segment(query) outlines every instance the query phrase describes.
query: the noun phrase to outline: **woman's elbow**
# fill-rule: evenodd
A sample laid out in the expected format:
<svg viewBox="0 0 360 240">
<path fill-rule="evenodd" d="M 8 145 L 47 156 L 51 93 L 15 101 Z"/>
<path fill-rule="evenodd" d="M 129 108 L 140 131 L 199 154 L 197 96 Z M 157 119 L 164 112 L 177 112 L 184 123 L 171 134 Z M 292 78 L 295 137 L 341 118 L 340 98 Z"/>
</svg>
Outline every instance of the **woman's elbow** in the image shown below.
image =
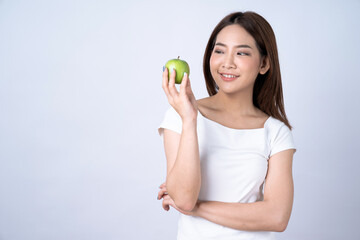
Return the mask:
<svg viewBox="0 0 360 240">
<path fill-rule="evenodd" d="M 182 211 L 187 212 L 191 212 L 194 208 L 197 202 L 198 201 L 190 200 L 184 200 L 180 201 L 174 201 L 176 206 Z"/>
<path fill-rule="evenodd" d="M 276 232 L 284 232 L 286 229 L 289 221 L 289 217 L 279 216 L 281 217 L 276 217 L 278 218 L 273 221 L 273 231 Z"/>
<path fill-rule="evenodd" d="M 283 232 L 285 231 L 287 227 L 287 223 L 280 223 L 276 225 L 274 229 L 274 232 Z"/>
<path fill-rule="evenodd" d="M 179 192 L 175 192 L 171 191 L 173 189 L 168 189 L 169 194 L 172 198 L 177 208 L 181 210 L 186 212 L 190 212 L 193 210 L 197 203 L 198 199 L 198 192 L 186 191 Z"/>
</svg>

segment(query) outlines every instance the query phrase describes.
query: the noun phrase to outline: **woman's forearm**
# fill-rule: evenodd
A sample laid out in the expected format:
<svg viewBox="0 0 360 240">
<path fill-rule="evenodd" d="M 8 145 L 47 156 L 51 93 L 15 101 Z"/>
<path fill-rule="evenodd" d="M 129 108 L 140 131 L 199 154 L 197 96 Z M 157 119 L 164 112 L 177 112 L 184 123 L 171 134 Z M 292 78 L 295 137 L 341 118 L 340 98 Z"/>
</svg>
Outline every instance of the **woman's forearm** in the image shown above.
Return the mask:
<svg viewBox="0 0 360 240">
<path fill-rule="evenodd" d="M 220 225 L 239 230 L 248 231 L 271 231 L 280 232 L 285 230 L 290 216 L 290 212 L 284 212 L 284 210 L 271 204 L 270 202 L 262 201 L 251 203 L 230 203 L 210 201 L 208 202 L 199 202 L 193 215 L 204 218 Z"/>
<path fill-rule="evenodd" d="M 185 211 L 191 211 L 194 207 L 198 199 L 201 183 L 201 173 L 199 152 L 196 119 L 189 121 L 184 121 L 176 160 L 173 167 L 167 177 L 166 184 L 168 193 L 179 208 Z"/>
</svg>

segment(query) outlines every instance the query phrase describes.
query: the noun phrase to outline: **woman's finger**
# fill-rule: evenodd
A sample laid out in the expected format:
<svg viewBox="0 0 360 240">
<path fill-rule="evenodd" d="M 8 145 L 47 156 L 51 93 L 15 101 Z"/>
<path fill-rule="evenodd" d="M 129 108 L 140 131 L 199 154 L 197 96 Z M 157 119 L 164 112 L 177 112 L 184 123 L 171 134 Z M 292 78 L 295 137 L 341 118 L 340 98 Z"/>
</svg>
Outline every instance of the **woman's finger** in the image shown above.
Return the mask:
<svg viewBox="0 0 360 240">
<path fill-rule="evenodd" d="M 193 92 L 191 88 L 191 83 L 189 77 L 188 79 L 186 88 L 186 92 L 189 97 L 192 101 L 192 102 L 196 103 L 196 100 Z M 196 107 L 196 104 L 195 105 Z"/>
<path fill-rule="evenodd" d="M 167 189 L 166 186 L 162 186 L 160 189 L 162 190 L 160 191 L 165 191 L 166 193 Z"/>
<path fill-rule="evenodd" d="M 169 206 L 170 208 L 170 206 L 179 211 L 179 210 L 175 204 L 175 203 L 171 197 L 167 195 L 166 197 L 167 203 Z"/>
<path fill-rule="evenodd" d="M 164 210 L 169 211 L 169 204 L 168 204 L 164 201 L 163 200 L 162 206 Z"/>
<path fill-rule="evenodd" d="M 187 78 L 186 90 L 188 93 L 192 93 L 191 82 L 189 78 Z"/>
<path fill-rule="evenodd" d="M 168 194 L 166 188 L 164 188 L 160 189 L 160 191 L 158 192 L 158 196 L 157 199 L 160 200 L 163 196 Z"/>
<path fill-rule="evenodd" d="M 173 98 L 174 97 L 178 94 L 177 88 L 176 90 L 175 84 L 176 70 L 174 69 L 169 70 L 171 71 L 169 83 L 169 91 Z"/>
<path fill-rule="evenodd" d="M 186 92 L 188 81 L 188 76 L 186 72 L 184 72 L 184 77 L 183 75 L 182 81 L 180 87 L 180 93 L 181 93 L 185 94 Z"/>
<path fill-rule="evenodd" d="M 163 78 L 162 83 L 162 87 L 167 97 L 169 98 L 170 93 L 169 92 L 169 83 L 168 74 L 168 70 L 165 66 L 165 70 L 163 72 L 163 76 L 162 76 Z"/>
<path fill-rule="evenodd" d="M 157 199 L 160 200 L 165 194 L 169 194 L 167 193 L 166 182 L 165 182 L 159 186 L 160 190 L 158 193 L 158 195 Z"/>
<path fill-rule="evenodd" d="M 168 211 L 170 207 L 169 208 L 170 204 L 170 197 L 166 196 L 167 197 L 164 197 L 162 204 L 163 209 L 167 211 Z"/>
</svg>

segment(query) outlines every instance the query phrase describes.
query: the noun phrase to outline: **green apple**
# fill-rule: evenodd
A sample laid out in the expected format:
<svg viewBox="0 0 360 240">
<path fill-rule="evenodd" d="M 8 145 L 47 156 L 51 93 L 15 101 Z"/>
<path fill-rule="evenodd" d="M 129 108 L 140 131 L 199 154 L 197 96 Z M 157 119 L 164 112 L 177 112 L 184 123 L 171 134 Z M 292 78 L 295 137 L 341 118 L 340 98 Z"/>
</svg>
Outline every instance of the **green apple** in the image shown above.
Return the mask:
<svg viewBox="0 0 360 240">
<path fill-rule="evenodd" d="M 182 60 L 181 61 L 179 56 L 177 59 L 173 59 L 168 61 L 165 65 L 165 66 L 168 70 L 169 74 L 169 81 L 170 79 L 170 75 L 173 68 L 176 72 L 175 83 L 177 84 L 181 84 L 185 71 L 189 77 L 189 75 L 190 72 L 188 63 L 186 61 Z"/>
</svg>

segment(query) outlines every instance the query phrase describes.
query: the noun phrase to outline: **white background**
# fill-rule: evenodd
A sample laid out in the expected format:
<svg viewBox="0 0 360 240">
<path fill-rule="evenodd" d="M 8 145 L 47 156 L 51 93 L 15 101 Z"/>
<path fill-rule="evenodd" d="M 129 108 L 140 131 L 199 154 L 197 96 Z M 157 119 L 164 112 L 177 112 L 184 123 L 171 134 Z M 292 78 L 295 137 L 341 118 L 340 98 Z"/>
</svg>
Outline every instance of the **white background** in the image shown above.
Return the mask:
<svg viewBox="0 0 360 240">
<path fill-rule="evenodd" d="M 197 98 L 207 97 L 202 71 L 202 59 L 205 47 L 212 30 L 223 17 L 231 12 L 251 10 L 259 13 L 269 21 L 276 34 L 280 57 L 286 112 L 293 127 L 293 134 L 298 149 L 294 161 L 295 198 L 292 216 L 286 231 L 277 235 L 279 239 L 303 240 L 308 239 L 359 239 L 358 223 L 359 209 L 359 139 L 360 1 L 356 0 L 340 1 L 190 1 L 115 1 L 64 0 L 50 1 L 0 0 L 0 240 L 127 239 L 175 239 L 177 226 L 177 211 L 164 212 L 156 198 L 159 185 L 165 180 L 165 158 L 161 140 L 157 134 L 157 128 L 169 104 L 161 88 L 162 67 L 167 60 L 179 56 L 190 64 L 193 90 Z"/>
</svg>

